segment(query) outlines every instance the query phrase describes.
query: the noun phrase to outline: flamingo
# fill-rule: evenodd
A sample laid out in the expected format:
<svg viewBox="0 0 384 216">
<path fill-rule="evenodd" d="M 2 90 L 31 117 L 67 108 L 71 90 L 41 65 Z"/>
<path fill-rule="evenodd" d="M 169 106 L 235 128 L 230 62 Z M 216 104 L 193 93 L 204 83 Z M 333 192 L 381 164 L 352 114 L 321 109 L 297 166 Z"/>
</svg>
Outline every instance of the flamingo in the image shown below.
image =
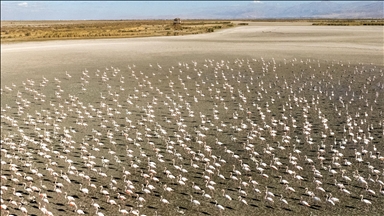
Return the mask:
<svg viewBox="0 0 384 216">
<path fill-rule="evenodd" d="M 141 197 L 137 194 L 136 193 L 137 200 L 139 200 L 142 204 L 142 202 L 146 202 L 146 200 L 142 197 Z"/>
<path fill-rule="evenodd" d="M 247 201 L 240 196 L 238 196 L 239 201 L 240 201 L 246 205 L 248 205 Z"/>
<path fill-rule="evenodd" d="M 265 189 L 265 194 L 264 199 L 269 202 L 273 204 L 275 202 L 272 198 L 272 197 L 267 196 L 270 195 L 275 196 L 273 193 L 269 192 L 268 193 L 268 188 L 269 187 L 265 186 L 266 190 Z"/>
<path fill-rule="evenodd" d="M 285 185 L 286 185 L 290 183 L 286 180 L 281 178 L 283 177 L 282 176 L 279 176 L 280 180 L 280 184 L 281 183 Z"/>
<path fill-rule="evenodd" d="M 332 197 L 332 193 L 329 194 L 329 199 L 331 199 L 334 203 L 339 202 L 341 201 L 337 198 L 335 197 Z"/>
<path fill-rule="evenodd" d="M 215 200 L 215 205 L 219 210 L 221 215 L 221 212 L 225 210 L 225 209 L 222 205 L 218 204 L 217 200 Z"/>
<path fill-rule="evenodd" d="M 302 199 L 302 195 L 300 198 L 300 204 L 301 204 L 305 206 L 310 207 L 309 203 Z"/>
<path fill-rule="evenodd" d="M 366 204 L 367 208 L 368 208 L 369 205 L 372 205 L 372 202 L 368 200 L 363 198 L 363 195 L 360 195 L 361 199 L 362 202 Z"/>
<path fill-rule="evenodd" d="M 94 199 L 92 199 L 92 201 L 91 205 L 97 209 L 101 208 L 100 207 L 100 205 L 94 202 Z"/>
<path fill-rule="evenodd" d="M 83 215 L 86 213 L 84 211 L 80 209 L 76 209 L 76 213 L 79 215 Z"/>
<path fill-rule="evenodd" d="M 282 204 L 288 205 L 288 203 L 286 199 L 284 199 L 282 194 L 279 196 L 281 196 L 280 200 Z"/>
<path fill-rule="evenodd" d="M 169 203 L 170 202 L 161 196 L 160 199 L 161 202 L 168 205 Z"/>
<path fill-rule="evenodd" d="M 117 205 L 119 206 L 119 210 L 118 211 L 124 215 L 125 215 L 130 213 L 126 210 L 125 209 L 121 210 L 121 205 Z"/>
<path fill-rule="evenodd" d="M 80 191 L 85 194 L 88 194 L 89 190 L 86 188 L 82 188 L 82 184 L 80 184 Z"/>
<path fill-rule="evenodd" d="M 335 204 L 329 197 L 329 195 L 327 195 L 326 200 L 327 203 L 329 203 L 334 206 Z"/>
<path fill-rule="evenodd" d="M 205 190 L 202 190 L 202 196 L 203 196 L 209 199 L 212 199 L 212 197 L 208 194 L 205 193 Z"/>
<path fill-rule="evenodd" d="M 103 190 L 103 186 L 98 186 L 102 189 L 100 189 L 100 193 L 101 193 L 105 195 L 109 195 L 109 192 L 105 190 Z"/>
<path fill-rule="evenodd" d="M 108 194 L 107 196 L 107 203 L 111 204 L 112 205 L 117 205 L 117 204 L 114 200 L 110 200 L 110 196 Z"/>
<path fill-rule="evenodd" d="M 200 202 L 196 200 L 194 200 L 192 195 L 190 195 L 191 199 L 191 202 L 195 205 L 200 205 Z"/>
<path fill-rule="evenodd" d="M 194 181 L 193 183 L 192 181 L 192 188 L 198 191 L 202 190 L 201 189 L 199 186 L 195 185 Z"/>
<path fill-rule="evenodd" d="M 24 196 L 20 193 L 15 191 L 17 189 L 13 188 L 12 187 L 13 191 L 13 195 L 17 196 L 17 197 L 21 198 Z"/>
<path fill-rule="evenodd" d="M 22 212 L 24 215 L 28 215 L 28 212 L 26 208 L 24 207 L 22 207 L 22 203 L 20 203 L 19 208 Z"/>
<path fill-rule="evenodd" d="M 228 194 L 225 194 L 225 190 L 223 188 L 222 190 L 223 196 L 229 200 L 233 200 L 232 199 Z"/>
</svg>

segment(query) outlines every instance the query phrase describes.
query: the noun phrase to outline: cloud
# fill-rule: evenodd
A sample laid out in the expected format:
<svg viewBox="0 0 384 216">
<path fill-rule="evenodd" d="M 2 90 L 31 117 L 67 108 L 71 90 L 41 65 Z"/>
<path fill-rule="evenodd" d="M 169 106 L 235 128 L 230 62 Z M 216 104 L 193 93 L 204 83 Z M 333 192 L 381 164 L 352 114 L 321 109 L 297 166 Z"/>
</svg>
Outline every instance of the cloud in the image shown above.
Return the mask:
<svg viewBox="0 0 384 216">
<path fill-rule="evenodd" d="M 256 0 L 254 0 L 253 3 L 255 3 L 259 4 L 260 3 L 261 4 L 263 2 Z"/>
<path fill-rule="evenodd" d="M 23 7 L 28 7 L 28 3 L 26 2 L 21 2 L 23 3 L 19 3 L 18 6 Z"/>
</svg>

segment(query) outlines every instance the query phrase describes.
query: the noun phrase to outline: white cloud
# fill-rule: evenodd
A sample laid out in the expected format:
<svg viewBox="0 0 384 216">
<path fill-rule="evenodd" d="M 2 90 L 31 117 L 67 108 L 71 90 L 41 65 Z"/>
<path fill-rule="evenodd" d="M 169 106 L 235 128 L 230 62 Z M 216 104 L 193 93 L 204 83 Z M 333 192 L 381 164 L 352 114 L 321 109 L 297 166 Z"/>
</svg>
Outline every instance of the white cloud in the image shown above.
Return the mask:
<svg viewBox="0 0 384 216">
<path fill-rule="evenodd" d="M 263 3 L 260 1 L 255 0 L 252 2 L 257 3 Z"/>
<path fill-rule="evenodd" d="M 21 2 L 23 3 L 19 3 L 18 6 L 24 7 L 28 7 L 28 3 L 26 2 Z"/>
</svg>

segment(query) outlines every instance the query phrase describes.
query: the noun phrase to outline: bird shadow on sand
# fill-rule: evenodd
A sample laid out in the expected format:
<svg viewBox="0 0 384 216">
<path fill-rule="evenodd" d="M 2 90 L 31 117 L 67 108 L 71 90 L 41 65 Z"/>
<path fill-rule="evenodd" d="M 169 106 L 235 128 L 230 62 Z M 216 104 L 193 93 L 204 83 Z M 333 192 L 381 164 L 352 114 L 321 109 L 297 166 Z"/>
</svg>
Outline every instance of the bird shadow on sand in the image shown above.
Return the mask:
<svg viewBox="0 0 384 216">
<path fill-rule="evenodd" d="M 281 208 L 287 211 L 292 212 L 292 210 L 285 207 Z"/>
<path fill-rule="evenodd" d="M 235 210 L 230 206 L 225 206 L 226 209 Z"/>
<path fill-rule="evenodd" d="M 319 210 L 317 211 L 321 210 L 320 207 L 321 206 L 316 206 L 312 205 L 313 206 L 308 207 L 315 210 Z"/>
</svg>

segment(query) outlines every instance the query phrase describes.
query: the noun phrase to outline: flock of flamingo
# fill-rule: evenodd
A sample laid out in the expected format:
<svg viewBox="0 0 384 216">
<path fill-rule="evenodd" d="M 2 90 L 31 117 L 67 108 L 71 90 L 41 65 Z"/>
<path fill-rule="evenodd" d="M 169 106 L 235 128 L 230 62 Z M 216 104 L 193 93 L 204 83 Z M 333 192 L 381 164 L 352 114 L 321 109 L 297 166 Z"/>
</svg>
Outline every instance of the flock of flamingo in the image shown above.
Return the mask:
<svg viewBox="0 0 384 216">
<path fill-rule="evenodd" d="M 1 86 L 1 215 L 127 215 L 251 215 L 255 212 L 270 214 L 306 214 L 383 212 L 380 207 L 384 200 L 384 159 L 383 152 L 384 120 L 384 87 L 383 68 L 372 65 L 354 64 L 337 61 L 301 60 L 297 59 L 279 61 L 259 59 L 212 60 L 182 62 L 167 66 L 157 63 L 144 66 L 129 65 L 121 69 L 112 66 L 99 70 L 47 75 L 38 80 L 28 78 L 15 84 Z"/>
</svg>

